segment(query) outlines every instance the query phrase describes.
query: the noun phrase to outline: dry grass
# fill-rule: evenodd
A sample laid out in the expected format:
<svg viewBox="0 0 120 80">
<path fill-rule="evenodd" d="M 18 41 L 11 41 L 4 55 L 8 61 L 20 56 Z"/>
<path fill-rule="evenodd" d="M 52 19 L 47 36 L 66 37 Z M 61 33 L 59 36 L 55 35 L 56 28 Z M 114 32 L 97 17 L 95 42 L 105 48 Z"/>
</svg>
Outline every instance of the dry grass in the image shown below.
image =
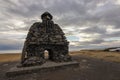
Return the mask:
<svg viewBox="0 0 120 80">
<path fill-rule="evenodd" d="M 17 54 L 13 53 L 15 54 L 0 54 L 0 62 L 5 62 L 12 61 L 16 61 L 20 60 L 21 54 L 15 53 Z"/>
<path fill-rule="evenodd" d="M 81 50 L 83 51 L 78 51 L 70 52 L 71 55 L 76 55 L 80 56 L 80 55 L 84 56 L 89 57 L 100 59 L 107 60 L 107 61 L 120 62 L 120 51 L 119 53 L 117 52 L 108 52 L 97 50 Z M 16 61 L 20 60 L 21 54 L 17 54 L 19 53 L 15 54 L 0 54 L 0 62 L 5 62 L 12 61 Z"/>
<path fill-rule="evenodd" d="M 102 59 L 108 61 L 116 62 L 120 62 L 120 52 L 109 52 L 97 50 L 83 50 L 85 51 L 81 51 L 71 52 L 72 55 L 77 55 L 75 54 L 79 55 L 77 54 L 84 56 L 91 57 L 99 59 Z"/>
</svg>

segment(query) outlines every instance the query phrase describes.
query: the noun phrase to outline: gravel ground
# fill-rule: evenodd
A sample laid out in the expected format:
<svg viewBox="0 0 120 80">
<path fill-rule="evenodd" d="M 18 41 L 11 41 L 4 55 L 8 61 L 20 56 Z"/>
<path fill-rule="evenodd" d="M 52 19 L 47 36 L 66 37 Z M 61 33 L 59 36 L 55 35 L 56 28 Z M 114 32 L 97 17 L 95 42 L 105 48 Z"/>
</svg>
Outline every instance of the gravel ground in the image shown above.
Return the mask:
<svg viewBox="0 0 120 80">
<path fill-rule="evenodd" d="M 11 68 L 17 63 L 19 62 L 10 62 L 0 63 L 0 80 L 120 80 L 120 63 L 111 62 L 107 62 L 103 60 L 97 59 L 92 58 L 83 56 L 76 55 L 72 57 L 74 58 L 73 59 L 79 62 L 80 63 L 80 67 L 79 68 L 71 69 L 58 70 L 49 72 L 47 72 L 40 74 L 42 73 L 37 73 L 22 75 L 10 78 L 9 78 L 5 76 L 5 72 L 9 70 Z"/>
</svg>

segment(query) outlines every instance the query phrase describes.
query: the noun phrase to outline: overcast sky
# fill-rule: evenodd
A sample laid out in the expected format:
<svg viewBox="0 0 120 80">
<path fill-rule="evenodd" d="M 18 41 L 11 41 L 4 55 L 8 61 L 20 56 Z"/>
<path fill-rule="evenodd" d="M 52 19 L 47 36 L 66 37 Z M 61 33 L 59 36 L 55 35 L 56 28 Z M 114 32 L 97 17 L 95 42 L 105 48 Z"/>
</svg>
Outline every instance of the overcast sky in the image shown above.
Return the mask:
<svg viewBox="0 0 120 80">
<path fill-rule="evenodd" d="M 0 50 L 21 50 L 23 46 L 27 32 L 31 25 L 35 22 L 41 22 L 40 17 L 42 13 L 46 11 L 50 12 L 53 16 L 53 21 L 58 24 L 62 28 L 65 33 L 67 38 L 70 42 L 70 50 L 77 50 L 87 48 L 96 48 L 113 47 L 120 46 L 120 0 L 0 0 Z"/>
</svg>

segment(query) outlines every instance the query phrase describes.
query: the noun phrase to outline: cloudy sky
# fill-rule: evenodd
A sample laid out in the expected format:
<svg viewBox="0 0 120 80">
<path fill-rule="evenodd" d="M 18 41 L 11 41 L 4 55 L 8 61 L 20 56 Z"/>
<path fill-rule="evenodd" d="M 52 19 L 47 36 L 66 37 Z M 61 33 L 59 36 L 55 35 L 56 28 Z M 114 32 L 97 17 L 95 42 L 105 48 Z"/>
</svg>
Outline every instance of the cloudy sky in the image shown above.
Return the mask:
<svg viewBox="0 0 120 80">
<path fill-rule="evenodd" d="M 0 50 L 21 50 L 23 46 L 24 41 L 29 28 L 34 22 L 38 22 L 42 20 L 40 20 L 40 16 L 43 12 L 47 11 L 51 13 L 53 15 L 54 19 L 53 19 L 55 23 L 60 24 L 58 25 L 62 28 L 66 35 L 68 40 L 70 41 L 70 50 L 77 50 L 87 48 L 96 48 L 113 47 L 120 46 L 120 0 L 0 0 Z"/>
</svg>

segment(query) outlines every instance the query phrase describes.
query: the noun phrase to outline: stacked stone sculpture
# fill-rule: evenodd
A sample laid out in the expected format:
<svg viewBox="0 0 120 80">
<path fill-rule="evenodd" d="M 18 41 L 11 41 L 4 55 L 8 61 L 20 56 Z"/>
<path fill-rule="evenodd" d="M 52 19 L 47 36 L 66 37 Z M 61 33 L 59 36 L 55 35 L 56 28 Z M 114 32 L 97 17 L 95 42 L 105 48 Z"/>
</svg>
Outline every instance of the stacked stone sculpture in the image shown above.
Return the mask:
<svg viewBox="0 0 120 80">
<path fill-rule="evenodd" d="M 65 35 L 61 28 L 60 28 L 58 24 L 55 24 L 52 20 L 53 16 L 50 13 L 46 12 L 41 15 L 42 22 L 35 22 L 30 28 L 26 38 L 26 41 L 25 41 L 22 53 L 21 62 L 22 66 L 27 66 L 38 65 L 42 64 L 46 62 L 45 55 L 45 50 L 49 51 L 48 52 L 49 58 L 49 60 L 56 62 L 62 62 L 71 61 L 71 58 L 68 53 L 69 53 L 68 51 L 68 47 L 69 43 L 66 39 Z"/>
</svg>

